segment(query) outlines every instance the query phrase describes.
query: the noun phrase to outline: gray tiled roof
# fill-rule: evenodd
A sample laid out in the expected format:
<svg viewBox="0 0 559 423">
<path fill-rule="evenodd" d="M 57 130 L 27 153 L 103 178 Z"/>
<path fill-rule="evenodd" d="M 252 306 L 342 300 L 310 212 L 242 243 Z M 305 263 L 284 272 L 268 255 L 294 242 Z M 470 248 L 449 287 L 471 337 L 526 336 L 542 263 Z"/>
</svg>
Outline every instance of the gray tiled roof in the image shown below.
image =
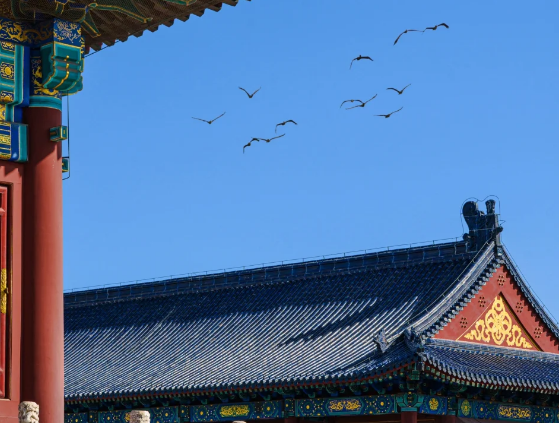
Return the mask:
<svg viewBox="0 0 559 423">
<path fill-rule="evenodd" d="M 65 393 L 67 400 L 169 392 L 205 392 L 261 386 L 283 386 L 304 383 L 373 377 L 417 358 L 415 347 L 404 341 L 404 331 L 412 327 L 425 338 L 437 332 L 465 305 L 464 299 L 474 294 L 488 279 L 493 271 L 503 260 L 492 243 L 479 252 L 468 252 L 464 242 L 457 242 L 371 254 L 182 279 L 107 289 L 84 291 L 65 295 Z M 424 348 L 427 356 L 440 366 L 459 362 L 451 357 L 452 347 L 429 345 Z M 375 340 L 380 331 L 384 332 L 390 346 L 383 354 Z M 511 371 L 508 363 L 499 363 L 503 372 Z"/>
</svg>

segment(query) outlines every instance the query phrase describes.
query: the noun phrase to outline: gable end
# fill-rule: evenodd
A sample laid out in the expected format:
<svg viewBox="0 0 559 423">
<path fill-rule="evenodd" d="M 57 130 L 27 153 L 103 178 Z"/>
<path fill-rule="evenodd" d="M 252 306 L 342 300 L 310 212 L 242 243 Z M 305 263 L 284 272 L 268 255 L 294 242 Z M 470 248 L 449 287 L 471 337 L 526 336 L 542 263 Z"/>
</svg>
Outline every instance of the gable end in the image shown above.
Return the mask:
<svg viewBox="0 0 559 423">
<path fill-rule="evenodd" d="M 470 299 L 468 303 L 454 318 L 448 325 L 436 334 L 433 338 L 473 343 L 559 354 L 559 340 L 525 295 L 506 265 L 501 265 L 494 273 L 485 285 Z"/>
</svg>

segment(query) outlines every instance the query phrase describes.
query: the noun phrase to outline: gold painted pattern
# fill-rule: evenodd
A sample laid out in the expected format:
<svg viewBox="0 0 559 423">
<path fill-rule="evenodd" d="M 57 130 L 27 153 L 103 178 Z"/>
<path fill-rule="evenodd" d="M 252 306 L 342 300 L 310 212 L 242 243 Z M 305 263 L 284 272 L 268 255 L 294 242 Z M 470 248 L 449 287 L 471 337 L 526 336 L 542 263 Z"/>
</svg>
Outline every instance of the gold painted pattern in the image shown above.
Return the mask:
<svg viewBox="0 0 559 423">
<path fill-rule="evenodd" d="M 532 412 L 530 408 L 511 406 L 499 406 L 498 411 L 499 416 L 505 418 L 514 419 L 531 420 Z"/>
<path fill-rule="evenodd" d="M 10 80 L 14 80 L 15 71 L 14 70 L 14 65 L 9 63 L 3 62 L 1 63 L 0 64 L 0 75 L 4 78 Z"/>
<path fill-rule="evenodd" d="M 7 296 L 8 292 L 7 279 L 7 270 L 5 269 L 1 269 L 0 274 L 0 313 L 5 314 L 7 313 Z"/>
<path fill-rule="evenodd" d="M 438 399 L 434 398 L 431 398 L 429 401 L 429 406 L 430 410 L 434 411 L 438 409 L 439 405 L 439 403 Z"/>
<path fill-rule="evenodd" d="M 244 416 L 248 415 L 250 411 L 250 409 L 248 405 L 233 405 L 229 406 L 225 406 L 221 407 L 220 411 L 220 415 L 223 417 L 227 417 Z"/>
<path fill-rule="evenodd" d="M 14 94 L 10 92 L 6 91 L 1 91 L 0 94 L 0 103 L 5 104 L 6 104 L 10 103 L 14 101 Z"/>
<path fill-rule="evenodd" d="M 522 348 L 531 349 L 535 347 L 523 336 L 524 332 L 519 326 L 513 323 L 513 319 L 506 309 L 504 299 L 499 295 L 494 301 L 490 309 L 483 318 L 479 319 L 474 325 L 473 329 L 463 337 L 470 340 L 482 341 L 488 343 L 492 341 L 497 345 L 502 345 L 505 341 L 508 346 Z"/>
<path fill-rule="evenodd" d="M 0 44 L 3 49 L 9 51 L 14 52 L 15 50 L 15 44 L 13 43 L 7 42 L 5 41 L 1 41 Z"/>
<path fill-rule="evenodd" d="M 57 31 L 55 33 L 55 38 L 60 41 L 66 41 L 74 42 L 81 38 L 81 31 L 78 24 L 60 20 L 56 20 L 56 27 Z"/>
<path fill-rule="evenodd" d="M 50 90 L 43 87 L 42 78 L 41 59 L 31 58 L 31 78 L 33 86 L 33 90 L 32 95 L 36 95 L 55 96 L 59 93 L 55 90 Z"/>
<path fill-rule="evenodd" d="M 360 401 L 356 399 L 349 399 L 345 400 L 333 400 L 328 403 L 328 407 L 329 411 L 333 412 L 350 411 L 357 411 L 361 409 L 362 405 Z"/>
</svg>

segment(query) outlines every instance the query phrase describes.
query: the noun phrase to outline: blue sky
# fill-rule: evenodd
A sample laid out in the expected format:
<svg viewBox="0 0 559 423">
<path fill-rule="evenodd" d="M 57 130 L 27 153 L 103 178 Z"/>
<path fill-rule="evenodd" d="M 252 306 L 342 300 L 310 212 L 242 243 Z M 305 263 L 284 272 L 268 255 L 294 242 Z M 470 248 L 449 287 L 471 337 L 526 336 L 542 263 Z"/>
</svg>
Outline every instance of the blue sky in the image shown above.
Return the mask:
<svg viewBox="0 0 559 423">
<path fill-rule="evenodd" d="M 65 288 L 75 288 L 452 237 L 461 237 L 460 205 L 469 197 L 499 196 L 505 230 L 502 238 L 529 281 L 557 317 L 559 308 L 553 300 L 559 292 L 555 266 L 559 254 L 558 197 L 559 63 L 558 2 L 491 2 L 328 0 L 254 0 L 196 17 L 111 47 L 85 59 L 84 90 L 71 98 L 72 177 L 64 183 Z M 243 154 L 242 147 L 253 137 L 273 137 L 275 123 L 292 118 L 300 125 L 285 128 L 286 136 L 269 144 L 255 144 Z M 404 35 L 395 47 L 392 42 L 405 28 L 421 28 L 443 22 L 451 26 L 434 32 Z M 363 109 L 346 111 L 338 107 L 343 100 L 379 95 Z M 224 111 L 226 115 L 211 126 L 191 119 L 192 115 L 210 120 Z M 352 57 L 369 54 L 375 62 L 361 61 L 348 70 Z M 411 84 L 402 96 L 385 89 Z M 260 91 L 251 101 L 237 87 Z M 401 108 L 405 109 L 387 119 L 372 116 Z"/>
</svg>

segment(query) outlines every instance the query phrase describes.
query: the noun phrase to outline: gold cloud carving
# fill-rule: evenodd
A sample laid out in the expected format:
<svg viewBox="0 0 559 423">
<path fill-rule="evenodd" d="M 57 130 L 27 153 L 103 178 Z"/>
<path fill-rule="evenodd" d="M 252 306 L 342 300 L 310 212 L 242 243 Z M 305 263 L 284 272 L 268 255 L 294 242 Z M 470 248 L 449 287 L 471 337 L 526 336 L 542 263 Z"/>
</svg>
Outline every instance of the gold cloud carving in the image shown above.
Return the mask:
<svg viewBox="0 0 559 423">
<path fill-rule="evenodd" d="M 466 339 L 489 343 L 492 341 L 497 345 L 502 345 L 506 342 L 506 346 L 529 349 L 535 348 L 530 341 L 525 338 L 522 328 L 515 324 L 513 319 L 507 310 L 504 299 L 499 295 L 494 301 L 489 311 L 482 318 L 475 322 L 474 329 L 464 335 Z"/>
</svg>

